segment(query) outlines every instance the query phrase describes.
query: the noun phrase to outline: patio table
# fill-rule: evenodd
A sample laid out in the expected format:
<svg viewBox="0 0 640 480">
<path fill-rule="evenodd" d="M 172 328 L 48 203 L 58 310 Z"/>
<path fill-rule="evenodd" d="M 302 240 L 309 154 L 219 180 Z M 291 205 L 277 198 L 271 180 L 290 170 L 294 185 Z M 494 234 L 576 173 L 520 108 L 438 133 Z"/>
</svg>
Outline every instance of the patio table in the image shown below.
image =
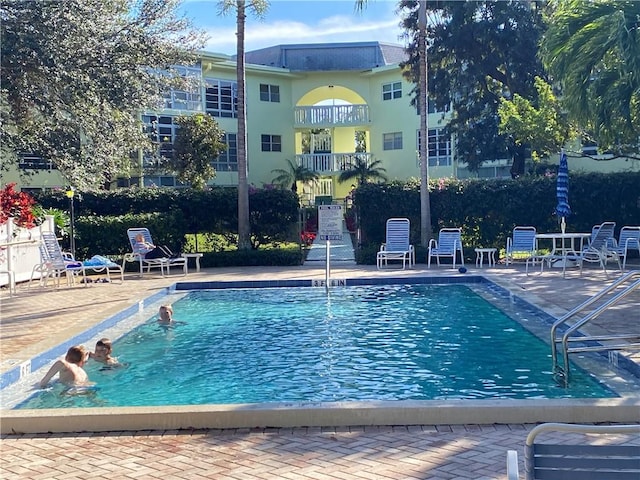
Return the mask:
<svg viewBox="0 0 640 480">
<path fill-rule="evenodd" d="M 583 248 L 584 240 L 591 238 L 591 233 L 563 232 L 551 233 L 536 234 L 536 240 L 550 240 L 552 244 L 552 248 L 550 253 L 537 258 L 542 261 L 541 270 L 546 260 L 550 267 L 562 267 L 563 271 L 563 278 L 565 275 L 567 266 L 577 266 L 568 264 L 573 260 L 576 260 Z M 576 251 L 576 241 L 579 240 L 579 247 Z"/>
</svg>

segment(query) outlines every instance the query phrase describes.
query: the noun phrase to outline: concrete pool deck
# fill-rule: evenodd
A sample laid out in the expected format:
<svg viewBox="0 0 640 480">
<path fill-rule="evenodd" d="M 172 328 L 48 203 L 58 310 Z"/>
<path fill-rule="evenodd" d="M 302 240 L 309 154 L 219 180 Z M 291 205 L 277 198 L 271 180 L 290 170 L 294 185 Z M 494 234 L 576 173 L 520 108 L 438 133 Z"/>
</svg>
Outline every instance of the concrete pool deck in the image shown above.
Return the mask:
<svg viewBox="0 0 640 480">
<path fill-rule="evenodd" d="M 314 478 L 318 479 L 361 478 L 503 478 L 506 449 L 522 446 L 530 425 L 506 417 L 502 425 L 489 425 L 480 418 L 472 424 L 456 426 L 456 421 L 438 425 L 387 426 L 234 429 L 182 431 L 169 429 L 155 431 L 67 434 L 26 434 L 4 435 L 0 446 L 4 478 L 73 478 L 73 471 L 117 477 L 164 478 Z M 18 287 L 18 294 L 11 298 L 2 290 L 0 334 L 0 372 L 4 372 L 138 302 L 162 288 L 186 279 L 180 276 L 164 278 L 154 275 L 141 279 L 129 273 L 124 284 L 93 284 L 71 288 L 49 289 Z M 581 278 L 576 270 L 568 272 L 565 280 L 559 271 L 547 271 L 527 276 L 521 266 L 471 269 L 468 274 L 479 273 L 558 317 L 610 283 L 618 274 L 612 271 L 609 281 L 599 270 L 588 269 Z M 189 274 L 188 281 L 228 281 L 284 279 L 324 279 L 324 267 L 303 267 L 293 268 L 253 268 L 213 269 Z M 603 316 L 589 328 L 596 332 L 621 333 L 631 327 L 639 329 L 640 290 Z M 419 263 L 414 270 L 377 270 L 373 267 L 333 266 L 332 278 L 438 276 L 460 275 L 446 267 L 428 269 Z M 66 455 L 73 450 L 73 468 L 45 473 L 53 467 L 57 455 Z M 640 410 L 632 403 L 628 408 L 637 409 L 640 422 Z"/>
</svg>

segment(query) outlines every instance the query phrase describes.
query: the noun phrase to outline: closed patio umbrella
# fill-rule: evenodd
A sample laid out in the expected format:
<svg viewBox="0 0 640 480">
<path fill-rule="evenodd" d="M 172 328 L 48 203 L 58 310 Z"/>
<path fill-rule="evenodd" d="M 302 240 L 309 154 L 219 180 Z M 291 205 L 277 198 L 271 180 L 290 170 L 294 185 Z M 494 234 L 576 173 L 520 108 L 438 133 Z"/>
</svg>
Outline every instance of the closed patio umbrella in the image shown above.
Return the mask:
<svg viewBox="0 0 640 480">
<path fill-rule="evenodd" d="M 557 197 L 556 215 L 560 218 L 561 224 L 561 230 L 564 235 L 565 231 L 565 226 L 566 228 L 565 218 L 571 214 L 571 210 L 568 201 L 568 188 L 569 184 L 568 173 L 568 165 L 566 152 L 562 151 L 557 176 L 557 185 L 556 189 Z"/>
</svg>

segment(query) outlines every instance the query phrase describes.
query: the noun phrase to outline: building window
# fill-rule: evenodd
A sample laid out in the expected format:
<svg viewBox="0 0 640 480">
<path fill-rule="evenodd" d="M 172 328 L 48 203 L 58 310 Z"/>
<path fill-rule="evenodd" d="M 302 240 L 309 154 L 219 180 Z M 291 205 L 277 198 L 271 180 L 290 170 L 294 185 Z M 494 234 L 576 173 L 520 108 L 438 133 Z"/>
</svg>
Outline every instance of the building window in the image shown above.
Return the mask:
<svg viewBox="0 0 640 480">
<path fill-rule="evenodd" d="M 280 95 L 279 86 L 277 85 L 260 84 L 260 100 L 268 102 L 280 102 Z"/>
<path fill-rule="evenodd" d="M 188 90 L 181 90 L 171 89 L 165 96 L 165 102 L 164 107 L 168 109 L 195 111 L 202 111 L 202 98 L 200 88 L 201 69 L 200 66 L 194 67 L 174 66 L 173 69 L 181 76 L 187 79 L 190 83 L 191 88 Z"/>
<path fill-rule="evenodd" d="M 208 78 L 205 81 L 205 111 L 214 117 L 233 118 L 237 118 L 237 83 L 232 81 Z"/>
<path fill-rule="evenodd" d="M 451 145 L 450 136 L 445 134 L 444 129 L 428 129 L 428 164 L 430 167 L 445 166 L 451 166 L 452 164 Z M 417 151 L 420 152 L 421 142 L 420 132 L 418 129 L 417 134 Z"/>
<path fill-rule="evenodd" d="M 598 147 L 597 143 L 585 137 L 584 136 L 581 143 L 582 145 L 582 153 L 583 155 L 592 156 L 598 155 Z"/>
<path fill-rule="evenodd" d="M 282 152 L 282 140 L 280 135 L 270 135 L 263 134 L 261 137 L 261 150 L 264 152 Z"/>
<path fill-rule="evenodd" d="M 143 186 L 148 188 L 163 187 L 183 187 L 188 185 L 184 183 L 179 181 L 175 176 L 167 175 L 151 175 L 153 176 L 145 175 L 143 181 Z"/>
<path fill-rule="evenodd" d="M 172 158 L 173 154 L 173 145 L 175 140 L 176 132 L 179 127 L 174 122 L 174 117 L 170 116 L 159 116 L 151 114 L 145 114 L 141 116 L 145 131 L 151 140 L 157 148 L 157 152 L 145 152 L 143 155 L 143 167 L 148 168 L 158 168 L 161 158 Z"/>
<path fill-rule="evenodd" d="M 237 146 L 237 135 L 233 134 L 225 133 L 223 141 L 227 145 L 227 149 L 218 156 L 211 164 L 214 169 L 218 172 L 223 172 L 238 171 Z"/>
<path fill-rule="evenodd" d="M 27 170 L 52 170 L 56 168 L 51 161 L 43 159 L 42 157 L 34 153 L 18 153 L 18 165 L 20 169 Z"/>
<path fill-rule="evenodd" d="M 385 133 L 383 136 L 383 150 L 398 150 L 403 148 L 402 143 L 402 132 L 395 132 L 393 133 Z"/>
<path fill-rule="evenodd" d="M 382 87 L 383 100 L 390 100 L 400 98 L 402 97 L 402 86 L 401 82 L 395 82 L 393 83 L 383 84 Z"/>
</svg>

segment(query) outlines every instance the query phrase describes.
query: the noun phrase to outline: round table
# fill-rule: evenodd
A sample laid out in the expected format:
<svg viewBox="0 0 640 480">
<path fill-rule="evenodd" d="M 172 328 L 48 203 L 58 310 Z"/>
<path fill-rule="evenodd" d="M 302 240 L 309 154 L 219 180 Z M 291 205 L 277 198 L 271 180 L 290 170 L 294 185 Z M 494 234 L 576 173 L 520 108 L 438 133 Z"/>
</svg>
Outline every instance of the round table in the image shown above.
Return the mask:
<svg viewBox="0 0 640 480">
<path fill-rule="evenodd" d="M 486 254 L 488 266 L 492 267 L 496 265 L 495 254 L 498 250 L 495 248 L 475 248 L 476 256 L 476 267 L 482 268 L 483 263 L 485 254 Z"/>
</svg>

